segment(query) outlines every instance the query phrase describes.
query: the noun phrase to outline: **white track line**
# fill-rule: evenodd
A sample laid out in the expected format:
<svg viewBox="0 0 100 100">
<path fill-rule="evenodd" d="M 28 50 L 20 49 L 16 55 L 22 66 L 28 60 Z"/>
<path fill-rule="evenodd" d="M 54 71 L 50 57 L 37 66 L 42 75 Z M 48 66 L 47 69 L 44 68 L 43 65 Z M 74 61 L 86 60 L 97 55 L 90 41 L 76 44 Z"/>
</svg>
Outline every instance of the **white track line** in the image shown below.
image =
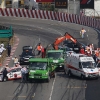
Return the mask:
<svg viewBox="0 0 100 100">
<path fill-rule="evenodd" d="M 53 91 L 56 78 L 56 73 L 55 76 L 52 87 L 50 95 L 49 100 L 52 100 L 51 97 L 52 99 L 52 95 Z"/>
</svg>

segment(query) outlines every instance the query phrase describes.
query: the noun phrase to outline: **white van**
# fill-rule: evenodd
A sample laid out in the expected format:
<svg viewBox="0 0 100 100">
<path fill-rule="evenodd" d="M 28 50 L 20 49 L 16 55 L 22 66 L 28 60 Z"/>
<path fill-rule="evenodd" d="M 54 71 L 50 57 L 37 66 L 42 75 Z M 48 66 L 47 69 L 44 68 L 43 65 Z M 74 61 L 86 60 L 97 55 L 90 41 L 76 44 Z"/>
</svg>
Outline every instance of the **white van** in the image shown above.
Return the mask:
<svg viewBox="0 0 100 100">
<path fill-rule="evenodd" d="M 65 73 L 69 75 L 67 76 L 75 75 L 81 77 L 82 79 L 87 78 L 98 78 L 99 75 L 98 68 L 96 68 L 96 65 L 94 59 L 92 57 L 82 54 L 76 54 L 72 53 L 72 54 L 67 55 L 67 57 L 66 57 L 64 65 Z"/>
</svg>

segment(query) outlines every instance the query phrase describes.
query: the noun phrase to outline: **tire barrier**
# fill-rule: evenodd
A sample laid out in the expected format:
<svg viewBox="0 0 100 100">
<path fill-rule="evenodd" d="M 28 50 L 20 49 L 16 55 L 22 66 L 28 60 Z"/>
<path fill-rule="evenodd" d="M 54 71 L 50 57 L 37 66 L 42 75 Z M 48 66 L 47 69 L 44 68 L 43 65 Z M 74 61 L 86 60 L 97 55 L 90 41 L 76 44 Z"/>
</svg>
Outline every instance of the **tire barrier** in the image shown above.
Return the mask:
<svg viewBox="0 0 100 100">
<path fill-rule="evenodd" d="M 93 17 L 84 16 L 80 15 L 70 14 L 59 12 L 50 11 L 36 10 L 19 9 L 9 8 L 3 8 L 5 9 L 0 8 L 0 16 L 7 16 L 11 17 L 9 16 L 17 17 L 21 17 L 32 18 L 47 19 L 60 21 L 73 23 L 87 26 L 92 27 L 98 29 L 100 29 L 100 25 L 98 24 L 100 24 L 100 20 L 99 19 L 91 18 Z"/>
</svg>

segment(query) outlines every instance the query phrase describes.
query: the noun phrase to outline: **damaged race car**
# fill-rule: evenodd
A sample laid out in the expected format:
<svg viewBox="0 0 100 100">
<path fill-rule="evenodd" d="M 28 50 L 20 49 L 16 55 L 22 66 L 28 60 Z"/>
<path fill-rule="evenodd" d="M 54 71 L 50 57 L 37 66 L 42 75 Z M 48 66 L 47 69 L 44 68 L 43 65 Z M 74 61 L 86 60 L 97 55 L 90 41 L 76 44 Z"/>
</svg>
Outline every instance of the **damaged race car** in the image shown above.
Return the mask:
<svg viewBox="0 0 100 100">
<path fill-rule="evenodd" d="M 21 67 L 11 67 L 13 68 L 8 68 L 7 71 L 8 71 L 7 76 L 4 80 L 5 81 L 11 80 L 20 79 L 22 77 L 21 72 Z M 0 81 L 2 81 L 3 75 L 1 71 L 0 76 Z"/>
</svg>

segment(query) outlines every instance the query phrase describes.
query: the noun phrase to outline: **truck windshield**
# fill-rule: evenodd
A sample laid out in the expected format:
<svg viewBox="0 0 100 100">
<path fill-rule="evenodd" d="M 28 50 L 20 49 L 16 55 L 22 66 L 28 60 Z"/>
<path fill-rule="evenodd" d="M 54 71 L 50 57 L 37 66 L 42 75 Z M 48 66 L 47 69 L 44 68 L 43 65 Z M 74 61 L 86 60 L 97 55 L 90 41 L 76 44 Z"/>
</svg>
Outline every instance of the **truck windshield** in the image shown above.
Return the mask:
<svg viewBox="0 0 100 100">
<path fill-rule="evenodd" d="M 83 69 L 84 68 L 95 68 L 96 66 L 97 65 L 93 62 L 90 61 L 86 62 L 82 62 Z"/>
<path fill-rule="evenodd" d="M 53 52 L 51 53 L 52 52 L 48 53 L 48 58 L 59 59 L 59 58 L 63 58 L 63 56 L 62 52 Z"/>
<path fill-rule="evenodd" d="M 41 62 L 33 62 L 35 63 L 30 63 L 30 67 L 29 65 L 30 69 L 35 70 L 45 70 L 47 65 L 47 63 Z"/>
</svg>

